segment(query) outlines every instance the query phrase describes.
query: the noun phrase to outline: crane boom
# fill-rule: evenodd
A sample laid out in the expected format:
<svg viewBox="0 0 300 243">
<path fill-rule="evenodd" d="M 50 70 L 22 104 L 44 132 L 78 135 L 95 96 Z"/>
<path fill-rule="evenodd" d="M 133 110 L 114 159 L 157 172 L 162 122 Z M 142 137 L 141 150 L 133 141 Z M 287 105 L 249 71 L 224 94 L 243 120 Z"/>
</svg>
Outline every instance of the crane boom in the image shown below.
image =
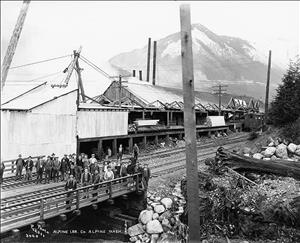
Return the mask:
<svg viewBox="0 0 300 243">
<path fill-rule="evenodd" d="M 20 13 L 11 38 L 2 64 L 2 74 L 1 81 L 2 79 L 1 86 L 2 90 L 3 90 L 9 69 L 15 52 L 18 42 L 24 23 L 30 1 L 26 0 L 23 3 Z"/>
</svg>

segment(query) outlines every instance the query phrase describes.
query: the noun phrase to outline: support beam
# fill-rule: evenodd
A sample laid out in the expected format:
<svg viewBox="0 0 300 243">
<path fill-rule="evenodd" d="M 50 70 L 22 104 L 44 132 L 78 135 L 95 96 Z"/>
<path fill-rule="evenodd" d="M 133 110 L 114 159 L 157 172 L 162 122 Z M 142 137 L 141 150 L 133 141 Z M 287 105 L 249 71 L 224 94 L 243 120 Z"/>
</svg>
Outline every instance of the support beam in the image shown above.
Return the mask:
<svg viewBox="0 0 300 243">
<path fill-rule="evenodd" d="M 148 46 L 147 61 L 147 72 L 146 81 L 149 82 L 150 78 L 150 62 L 151 46 L 151 38 L 148 38 Z"/>
<path fill-rule="evenodd" d="M 169 112 L 168 110 L 167 113 L 167 127 L 169 127 L 170 121 L 169 120 L 169 115 L 170 117 Z"/>
<path fill-rule="evenodd" d="M 132 153 L 133 149 L 133 139 L 131 136 L 129 139 L 129 152 Z"/>
<path fill-rule="evenodd" d="M 74 56 L 77 56 L 75 66 L 76 64 L 76 71 L 78 75 L 78 83 L 81 93 L 82 100 L 85 104 L 86 100 L 83 84 L 82 82 L 81 71 L 84 69 L 80 68 L 78 60 L 80 53 L 81 52 L 78 52 L 74 51 Z M 81 48 L 80 49 L 81 51 Z"/>
<path fill-rule="evenodd" d="M 139 70 L 139 80 L 142 81 L 142 70 Z"/>
<path fill-rule="evenodd" d="M 198 172 L 196 141 L 196 136 L 195 111 L 194 79 L 192 43 L 190 7 L 189 4 L 182 4 L 180 7 L 181 39 L 182 74 L 183 86 L 184 112 L 184 125 L 186 149 L 187 187 L 187 197 L 188 219 L 189 232 L 188 241 L 191 242 L 200 242 L 200 222 L 199 203 Z"/>
<path fill-rule="evenodd" d="M 143 109 L 142 114 L 142 120 L 146 119 L 145 118 L 145 111 Z"/>
<path fill-rule="evenodd" d="M 158 136 L 156 134 L 155 139 L 155 145 L 158 145 Z"/>
<path fill-rule="evenodd" d="M 117 139 L 113 139 L 112 148 L 112 155 L 116 155 L 117 153 Z"/>
<path fill-rule="evenodd" d="M 145 135 L 143 138 L 143 143 L 145 149 L 146 147 L 147 141 L 147 137 Z"/>
<path fill-rule="evenodd" d="M 98 143 L 98 147 L 97 145 L 98 149 L 98 157 L 101 161 L 103 159 L 102 156 L 102 145 L 103 147 L 102 143 L 103 145 L 102 140 L 99 140 Z"/>
</svg>

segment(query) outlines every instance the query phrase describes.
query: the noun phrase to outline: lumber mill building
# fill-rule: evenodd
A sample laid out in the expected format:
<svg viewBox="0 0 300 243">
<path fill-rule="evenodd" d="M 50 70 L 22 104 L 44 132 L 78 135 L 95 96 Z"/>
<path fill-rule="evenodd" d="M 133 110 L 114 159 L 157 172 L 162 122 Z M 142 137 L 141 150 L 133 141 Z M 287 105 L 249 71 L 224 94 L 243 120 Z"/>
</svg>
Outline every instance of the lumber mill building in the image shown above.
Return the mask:
<svg viewBox="0 0 300 243">
<path fill-rule="evenodd" d="M 86 102 L 82 102 L 80 89 L 74 84 L 63 88 L 53 87 L 46 82 L 39 85 L 3 103 L 1 107 L 1 154 L 2 160 L 15 159 L 20 153 L 24 156 L 33 156 L 48 155 L 54 153 L 58 156 L 79 152 L 83 152 L 88 154 L 95 153 L 99 159 L 109 146 L 112 150 L 112 154 L 116 154 L 120 143 L 126 150 L 131 151 L 134 143 L 145 144 L 149 142 L 157 143 L 161 139 L 168 137 L 182 138 L 184 134 L 183 119 L 183 101 L 181 90 L 162 87 L 131 77 L 123 84 L 118 81 L 112 81 L 104 93 L 92 98 L 86 97 Z M 242 114 L 260 114 L 259 103 L 252 100 L 248 102 L 234 98 L 222 100 L 221 112 L 225 119 L 226 123 L 216 118 L 218 114 L 218 97 L 208 93 L 196 92 L 195 104 L 195 110 L 197 129 L 197 136 L 208 134 L 218 131 L 227 131 L 235 121 L 237 125 Z M 213 124 L 207 123 L 207 117 L 213 118 Z"/>
</svg>

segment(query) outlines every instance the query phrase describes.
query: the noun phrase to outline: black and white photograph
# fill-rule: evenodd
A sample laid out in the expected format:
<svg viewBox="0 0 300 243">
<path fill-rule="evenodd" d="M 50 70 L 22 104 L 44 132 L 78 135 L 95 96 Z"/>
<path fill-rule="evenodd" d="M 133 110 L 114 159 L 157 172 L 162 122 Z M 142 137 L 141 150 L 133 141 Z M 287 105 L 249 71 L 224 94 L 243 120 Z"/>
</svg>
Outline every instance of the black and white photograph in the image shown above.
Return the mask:
<svg viewBox="0 0 300 243">
<path fill-rule="evenodd" d="M 84 242 L 182 243 L 300 243 L 300 1 L 69 1 L 1 0 L 1 96 L 0 243 Z"/>
</svg>

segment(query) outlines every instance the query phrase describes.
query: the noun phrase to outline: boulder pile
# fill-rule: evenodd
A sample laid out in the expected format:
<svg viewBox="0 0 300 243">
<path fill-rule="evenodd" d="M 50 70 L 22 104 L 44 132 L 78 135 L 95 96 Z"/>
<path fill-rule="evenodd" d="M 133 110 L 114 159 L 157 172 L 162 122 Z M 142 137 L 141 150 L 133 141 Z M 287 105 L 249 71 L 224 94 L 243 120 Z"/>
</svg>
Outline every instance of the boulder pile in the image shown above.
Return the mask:
<svg viewBox="0 0 300 243">
<path fill-rule="evenodd" d="M 161 198 L 158 194 L 154 193 L 147 193 L 147 207 L 145 210 L 141 211 L 138 219 L 139 223 L 128 228 L 129 241 L 139 243 L 152 243 L 175 242 L 179 242 L 187 238 L 187 228 L 179 219 L 180 215 L 184 212 L 183 208 L 186 202 L 183 195 L 181 194 L 180 181 L 175 187 L 171 195 L 168 197 Z"/>
<path fill-rule="evenodd" d="M 266 147 L 262 147 L 260 152 L 255 153 L 251 154 L 251 151 L 248 151 L 245 147 L 243 152 L 244 156 L 252 157 L 256 159 L 270 160 L 274 160 L 281 159 L 295 161 L 300 161 L 300 144 L 298 145 L 295 144 L 287 141 L 280 138 L 276 138 L 274 139 L 270 137 L 268 140 L 267 145 Z"/>
</svg>

